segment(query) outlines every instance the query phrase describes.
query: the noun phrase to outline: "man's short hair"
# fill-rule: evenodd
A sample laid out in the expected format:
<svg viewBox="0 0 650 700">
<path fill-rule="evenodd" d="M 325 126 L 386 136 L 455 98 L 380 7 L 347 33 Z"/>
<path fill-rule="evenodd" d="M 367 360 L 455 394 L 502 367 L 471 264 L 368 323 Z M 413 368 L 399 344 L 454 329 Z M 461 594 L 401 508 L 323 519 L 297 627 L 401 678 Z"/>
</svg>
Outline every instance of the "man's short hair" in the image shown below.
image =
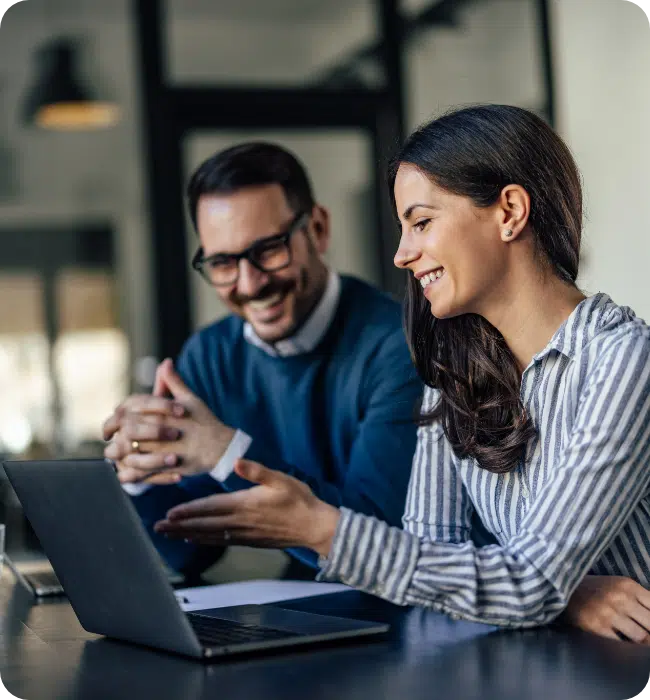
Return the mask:
<svg viewBox="0 0 650 700">
<path fill-rule="evenodd" d="M 201 164 L 191 177 L 187 190 L 189 212 L 196 230 L 197 227 L 197 210 L 199 198 L 205 194 L 231 194 L 245 187 L 277 184 L 281 186 L 289 205 L 294 212 L 311 212 L 314 202 L 311 184 L 304 166 L 291 152 L 275 144 L 263 142 L 246 142 L 218 152 Z"/>
</svg>

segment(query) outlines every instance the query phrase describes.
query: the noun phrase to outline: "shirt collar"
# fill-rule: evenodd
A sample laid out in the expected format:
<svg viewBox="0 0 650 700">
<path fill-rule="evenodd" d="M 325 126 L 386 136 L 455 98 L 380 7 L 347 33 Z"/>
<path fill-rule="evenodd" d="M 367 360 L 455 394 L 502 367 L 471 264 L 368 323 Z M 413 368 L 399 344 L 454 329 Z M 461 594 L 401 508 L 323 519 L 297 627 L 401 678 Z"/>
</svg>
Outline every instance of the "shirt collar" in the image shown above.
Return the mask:
<svg viewBox="0 0 650 700">
<path fill-rule="evenodd" d="M 564 355 L 570 359 L 580 352 L 594 337 L 603 325 L 609 321 L 613 314 L 620 314 L 620 309 L 607 294 L 597 293 L 579 303 L 567 319 L 557 330 L 545 348 L 533 357 L 533 361 L 539 360 L 554 350 Z"/>
<path fill-rule="evenodd" d="M 324 337 L 333 319 L 340 298 L 341 286 L 340 276 L 330 269 L 324 293 L 307 320 L 295 334 L 274 344 L 270 344 L 261 339 L 255 332 L 250 323 L 246 322 L 243 329 L 245 339 L 271 356 L 282 357 L 294 356 L 312 351 Z"/>
</svg>

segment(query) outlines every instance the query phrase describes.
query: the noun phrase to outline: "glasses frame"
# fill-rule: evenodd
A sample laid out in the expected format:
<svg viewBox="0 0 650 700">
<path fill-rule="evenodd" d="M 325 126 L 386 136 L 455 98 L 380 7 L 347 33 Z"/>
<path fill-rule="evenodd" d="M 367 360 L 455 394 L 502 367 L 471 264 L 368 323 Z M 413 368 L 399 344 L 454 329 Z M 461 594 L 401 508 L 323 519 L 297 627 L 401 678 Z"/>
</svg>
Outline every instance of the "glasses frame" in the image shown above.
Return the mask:
<svg viewBox="0 0 650 700">
<path fill-rule="evenodd" d="M 213 287 L 228 287 L 236 284 L 239 279 L 239 264 L 242 259 L 246 259 L 249 263 L 258 270 L 265 273 L 275 272 L 290 266 L 293 260 L 290 240 L 293 235 L 307 226 L 310 216 L 309 212 L 299 212 L 290 223 L 285 231 L 258 240 L 240 253 L 232 254 L 218 253 L 205 257 L 202 246 L 197 250 L 192 259 L 191 266 Z M 280 242 L 284 244 L 288 253 L 288 261 L 282 265 L 269 268 L 263 267 L 255 258 L 255 252 L 271 243 Z M 227 282 L 215 283 L 205 269 L 205 264 L 215 259 L 227 259 L 236 263 L 236 275 L 232 281 Z"/>
</svg>

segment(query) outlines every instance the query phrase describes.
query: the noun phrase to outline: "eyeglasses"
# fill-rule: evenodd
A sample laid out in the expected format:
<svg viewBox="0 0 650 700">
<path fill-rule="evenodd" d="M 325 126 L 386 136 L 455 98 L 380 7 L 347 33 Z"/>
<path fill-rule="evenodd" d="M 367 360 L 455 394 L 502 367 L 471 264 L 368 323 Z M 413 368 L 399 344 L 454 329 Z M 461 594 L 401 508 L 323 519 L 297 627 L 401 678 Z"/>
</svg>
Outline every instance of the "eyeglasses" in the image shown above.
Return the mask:
<svg viewBox="0 0 650 700">
<path fill-rule="evenodd" d="M 259 240 L 240 253 L 234 254 L 226 254 L 218 253 L 204 257 L 202 248 L 198 249 L 191 262 L 192 267 L 196 270 L 213 286 L 229 286 L 235 284 L 239 277 L 239 262 L 244 258 L 257 269 L 263 272 L 274 272 L 287 267 L 292 263 L 292 256 L 290 242 L 291 236 L 298 231 L 305 228 L 309 220 L 309 213 L 301 212 L 294 218 L 285 231 Z"/>
</svg>

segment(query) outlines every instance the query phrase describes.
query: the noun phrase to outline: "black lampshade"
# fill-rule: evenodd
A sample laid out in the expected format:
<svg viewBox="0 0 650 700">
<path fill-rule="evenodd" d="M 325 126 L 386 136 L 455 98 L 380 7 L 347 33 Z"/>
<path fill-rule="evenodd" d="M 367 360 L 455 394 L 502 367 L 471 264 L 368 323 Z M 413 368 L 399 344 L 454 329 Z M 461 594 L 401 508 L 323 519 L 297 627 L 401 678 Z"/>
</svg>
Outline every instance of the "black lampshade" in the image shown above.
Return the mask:
<svg viewBox="0 0 650 700">
<path fill-rule="evenodd" d="M 37 78 L 24 103 L 23 114 L 26 122 L 44 128 L 60 130 L 79 130 L 105 128 L 114 125 L 120 118 L 120 108 L 113 102 L 99 99 L 81 82 L 76 74 L 75 62 L 79 46 L 71 39 L 57 39 L 39 48 L 36 54 Z"/>
</svg>

